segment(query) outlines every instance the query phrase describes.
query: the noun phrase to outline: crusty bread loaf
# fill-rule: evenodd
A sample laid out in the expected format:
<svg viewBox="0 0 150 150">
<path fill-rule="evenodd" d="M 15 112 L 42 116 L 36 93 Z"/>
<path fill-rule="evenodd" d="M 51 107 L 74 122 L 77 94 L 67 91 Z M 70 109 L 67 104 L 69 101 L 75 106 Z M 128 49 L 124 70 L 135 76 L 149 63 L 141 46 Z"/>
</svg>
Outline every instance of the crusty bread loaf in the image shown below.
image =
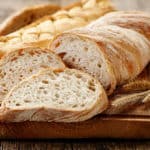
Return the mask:
<svg viewBox="0 0 150 150">
<path fill-rule="evenodd" d="M 106 94 L 103 88 L 99 82 L 95 79 L 89 75 L 77 70 L 71 69 L 66 69 L 62 71 L 54 71 L 50 69 L 46 69 L 38 74 L 31 77 L 26 80 L 22 81 L 20 84 L 13 88 L 10 92 L 6 97 L 2 104 L 1 117 L 0 116 L 1 121 L 15 122 L 30 121 L 45 121 L 52 122 L 50 121 L 59 122 L 77 122 L 86 120 L 100 113 L 106 109 L 108 102 Z"/>
<path fill-rule="evenodd" d="M 29 24 L 30 24 L 40 18 L 44 16 L 49 15 L 49 16 L 54 13 L 58 10 L 60 9 L 60 7 L 56 5 L 46 4 L 42 5 L 38 5 L 30 7 L 25 8 L 21 10 L 16 13 L 15 13 L 6 19 L 0 26 L 0 36 L 5 35 L 6 35 L 19 29 Z"/>
<path fill-rule="evenodd" d="M 50 49 L 54 50 L 58 54 L 61 56 L 64 61 L 69 67 L 76 68 L 83 70 L 91 74 L 97 78 L 102 84 L 107 91 L 108 94 L 111 94 L 117 85 L 123 84 L 139 75 L 149 62 L 150 60 L 150 44 L 149 40 L 139 33 L 133 30 L 127 29 L 117 26 L 112 25 L 103 26 L 90 28 L 89 26 L 83 28 L 72 30 L 62 34 L 58 35 L 51 44 Z"/>
<path fill-rule="evenodd" d="M 41 46 L 48 47 L 49 43 L 52 38 L 57 34 L 72 28 L 84 26 L 103 15 L 106 13 L 114 10 L 109 0 L 82 0 L 82 1 L 72 6 L 59 11 L 51 16 L 45 17 L 30 25 L 20 30 L 10 34 L 7 36 L 0 37 L 0 52 L 4 52 L 9 49 L 13 47 L 14 49 L 22 46 L 22 44 L 35 43 L 39 45 L 40 40 L 41 41 L 47 41 Z"/>
<path fill-rule="evenodd" d="M 149 40 L 150 38 L 150 13 L 143 12 L 137 11 L 115 11 L 117 12 L 112 12 L 107 14 L 103 17 L 97 20 L 96 21 L 96 22 L 90 24 L 89 27 L 92 28 L 97 28 L 97 29 L 102 25 L 116 25 L 125 28 L 131 29 L 136 31 L 142 34 L 148 38 Z"/>
<path fill-rule="evenodd" d="M 26 49 L 21 49 L 9 52 L 8 54 L 4 55 L 0 61 L 0 103 L 11 89 L 12 87 L 16 85 L 25 78 L 26 78 L 38 72 L 42 69 L 50 67 L 54 69 L 58 69 L 58 70 L 66 68 L 60 58 L 50 51 L 45 49 L 33 48 L 24 48 Z"/>
</svg>

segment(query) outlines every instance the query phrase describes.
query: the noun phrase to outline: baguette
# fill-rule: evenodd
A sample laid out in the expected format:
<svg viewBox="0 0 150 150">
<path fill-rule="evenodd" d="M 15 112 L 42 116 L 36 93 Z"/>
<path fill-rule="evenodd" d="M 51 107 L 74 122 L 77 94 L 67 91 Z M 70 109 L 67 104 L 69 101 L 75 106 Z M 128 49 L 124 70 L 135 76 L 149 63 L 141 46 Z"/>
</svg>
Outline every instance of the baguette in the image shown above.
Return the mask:
<svg viewBox="0 0 150 150">
<path fill-rule="evenodd" d="M 89 75 L 74 69 L 66 69 L 60 72 L 51 70 L 52 69 L 44 70 L 38 74 L 31 77 L 25 80 L 11 90 L 9 94 L 6 97 L 2 104 L 1 114 L 0 121 L 11 122 L 36 121 L 57 122 L 77 122 L 86 120 L 100 113 L 106 109 L 108 102 L 106 94 L 103 88 L 99 82 L 95 79 Z"/>
<path fill-rule="evenodd" d="M 59 33 L 73 28 L 78 27 L 84 26 L 108 12 L 113 11 L 114 9 L 109 0 L 82 0 L 82 1 L 72 6 L 59 11 L 51 16 L 45 17 L 24 28 L 17 31 L 6 36 L 4 36 L 0 37 L 0 53 L 2 54 L 6 52 L 8 50 L 13 47 L 15 49 L 23 46 L 21 45 L 23 44 L 28 44 L 32 46 L 32 42 L 35 46 L 37 44 L 38 46 L 46 48 L 48 47 L 51 40 L 55 35 Z M 41 42 L 42 40 L 42 46 L 40 46 L 39 42 Z"/>
<path fill-rule="evenodd" d="M 15 31 L 29 24 L 30 24 L 40 18 L 44 16 L 53 14 L 54 13 L 60 9 L 60 7 L 56 5 L 45 4 L 43 5 L 38 5 L 30 7 L 25 8 L 20 11 L 19 11 L 6 19 L 0 26 L 0 36 L 5 35 L 6 35 Z"/>
<path fill-rule="evenodd" d="M 8 52 L 8 54 L 4 55 L 0 61 L 0 104 L 4 99 L 4 98 L 11 89 L 12 87 L 16 85 L 21 81 L 26 78 L 27 78 L 32 75 L 39 72 L 41 70 L 50 67 L 53 69 L 56 69 L 61 70 L 65 68 L 65 66 L 59 57 L 57 56 L 52 52 L 46 49 L 32 48 L 27 48 L 23 49 L 19 49 L 14 51 Z"/>
<path fill-rule="evenodd" d="M 98 79 L 102 84 L 109 95 L 114 91 L 117 85 L 121 85 L 133 79 L 139 75 L 150 61 L 150 41 L 143 35 L 133 30 L 125 28 L 115 25 L 109 25 L 101 26 L 103 25 L 98 26 L 96 21 L 92 23 L 92 27 L 89 25 L 83 28 L 71 30 L 61 34 L 55 37 L 49 48 L 53 50 L 62 57 L 63 61 L 70 67 L 80 69 L 92 75 Z M 101 23 L 101 18 L 97 21 Z M 136 15 L 137 19 L 139 14 L 140 17 L 140 13 Z M 146 26 L 147 21 L 144 25 Z M 127 11 L 123 13 L 128 13 Z M 103 18 L 102 21 L 103 23 Z"/>
</svg>

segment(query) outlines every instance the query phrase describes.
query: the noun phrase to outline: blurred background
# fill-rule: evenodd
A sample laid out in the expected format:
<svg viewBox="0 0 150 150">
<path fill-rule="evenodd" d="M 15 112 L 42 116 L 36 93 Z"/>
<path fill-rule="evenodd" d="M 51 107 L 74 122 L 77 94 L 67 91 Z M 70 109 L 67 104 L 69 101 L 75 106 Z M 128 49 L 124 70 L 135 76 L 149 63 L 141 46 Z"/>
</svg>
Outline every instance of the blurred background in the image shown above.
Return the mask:
<svg viewBox="0 0 150 150">
<path fill-rule="evenodd" d="M 14 12 L 20 9 L 25 7 L 34 5 L 39 4 L 45 4 L 50 3 L 55 4 L 62 5 L 64 6 L 73 2 L 79 1 L 77 0 L 0 0 L 0 22 L 4 21 L 3 20 Z M 141 10 L 145 11 L 150 12 L 150 0 L 112 0 L 112 1 L 118 9 L 125 10 Z"/>
</svg>

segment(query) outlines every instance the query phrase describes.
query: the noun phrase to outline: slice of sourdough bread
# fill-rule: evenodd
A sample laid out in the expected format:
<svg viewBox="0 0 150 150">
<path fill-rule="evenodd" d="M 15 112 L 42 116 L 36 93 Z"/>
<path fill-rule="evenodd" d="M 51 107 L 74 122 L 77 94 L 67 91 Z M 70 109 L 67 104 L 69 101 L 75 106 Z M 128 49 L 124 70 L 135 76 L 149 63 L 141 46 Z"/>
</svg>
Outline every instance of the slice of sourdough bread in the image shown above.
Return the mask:
<svg viewBox="0 0 150 150">
<path fill-rule="evenodd" d="M 42 69 L 45 68 L 50 67 L 53 69 L 64 69 L 65 67 L 65 66 L 59 57 L 52 52 L 46 49 L 32 48 L 23 48 L 25 49 L 21 49 L 10 52 L 3 57 L 2 58 L 0 61 L 0 104 L 1 102 L 12 87 L 16 85 L 25 78 L 26 78 L 38 72 Z"/>
<path fill-rule="evenodd" d="M 23 81 L 11 90 L 9 94 L 6 97 L 2 104 L 1 117 L 0 116 L 1 121 L 11 122 L 34 121 L 45 121 L 52 122 L 50 121 L 59 122 L 74 122 L 83 121 L 88 119 L 100 113 L 106 109 L 108 102 L 106 94 L 103 88 L 99 82 L 95 79 L 89 75 L 78 70 L 72 69 L 64 69 L 64 71 L 58 71 L 50 69 L 45 69 L 39 73 Z"/>
</svg>

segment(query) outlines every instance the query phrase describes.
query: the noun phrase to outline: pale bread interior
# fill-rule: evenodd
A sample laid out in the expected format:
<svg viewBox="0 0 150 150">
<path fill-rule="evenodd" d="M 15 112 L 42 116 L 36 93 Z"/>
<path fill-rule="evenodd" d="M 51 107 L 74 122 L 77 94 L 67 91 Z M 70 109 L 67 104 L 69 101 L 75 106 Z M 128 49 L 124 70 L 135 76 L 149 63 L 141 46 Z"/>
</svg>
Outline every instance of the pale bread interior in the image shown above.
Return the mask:
<svg viewBox="0 0 150 150">
<path fill-rule="evenodd" d="M 33 49 L 28 48 L 27 49 L 19 50 L 18 50 L 11 52 L 7 55 L 2 58 L 0 64 L 0 100 L 2 101 L 5 96 L 9 91 L 12 87 L 16 85 L 25 78 L 26 78 L 38 72 L 42 69 L 49 67 L 56 69 L 64 69 L 65 66 L 64 65 L 60 58 L 57 56 L 52 52 L 48 50 L 43 50 L 36 48 L 31 48 Z"/>
<path fill-rule="evenodd" d="M 69 122 L 82 121 L 92 117 L 97 114 L 101 113 L 106 108 L 108 103 L 106 95 L 102 87 L 98 81 L 89 75 L 77 70 L 71 69 L 66 69 L 60 72 L 56 71 L 52 71 L 50 68 L 24 81 L 14 88 L 7 96 L 5 100 L 2 105 L 7 111 L 3 114 L 10 112 L 11 116 L 17 110 L 19 113 L 9 120 L 22 121 L 28 120 L 33 121 L 55 121 L 62 122 L 60 121 Z"/>
<path fill-rule="evenodd" d="M 90 74 L 98 79 L 102 84 L 106 90 L 110 90 L 109 89 L 111 85 L 112 75 L 109 69 L 107 60 L 106 59 L 103 53 L 99 50 L 99 46 L 94 42 L 91 40 L 87 38 L 81 38 L 78 36 L 72 34 L 65 35 L 64 33 L 64 36 L 58 38 L 52 43 L 51 48 L 53 50 L 63 59 L 66 64 L 67 65 L 72 68 L 76 68 L 84 71 Z"/>
</svg>

